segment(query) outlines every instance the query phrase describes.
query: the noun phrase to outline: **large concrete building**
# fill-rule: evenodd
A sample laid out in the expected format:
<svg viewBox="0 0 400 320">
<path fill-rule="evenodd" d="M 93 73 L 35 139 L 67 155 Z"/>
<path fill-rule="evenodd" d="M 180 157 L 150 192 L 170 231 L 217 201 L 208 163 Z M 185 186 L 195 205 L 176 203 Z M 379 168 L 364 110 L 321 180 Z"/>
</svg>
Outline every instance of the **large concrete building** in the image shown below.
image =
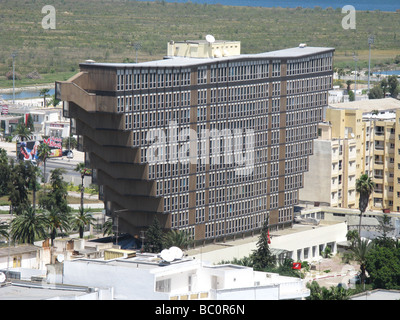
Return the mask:
<svg viewBox="0 0 400 320">
<path fill-rule="evenodd" d="M 134 64 L 88 62 L 80 64 L 80 72 L 67 81 L 56 83 L 56 97 L 64 102 L 64 114 L 71 118 L 74 129 L 94 171 L 94 178 L 100 186 L 108 213 L 117 218 L 119 231 L 137 234 L 150 225 L 156 216 L 163 227 L 185 230 L 196 240 L 211 240 L 249 233 L 259 230 L 268 216 L 270 226 L 291 226 L 293 219 L 293 207 L 298 201 L 298 190 L 303 186 L 303 173 L 308 170 L 308 158 L 313 152 L 313 141 L 317 136 L 317 125 L 321 121 L 323 108 L 327 106 L 328 92 L 332 87 L 332 68 L 333 48 L 309 47 L 303 45 L 293 48 L 257 54 L 240 54 L 240 43 L 225 41 L 205 42 L 200 40 L 180 43 L 169 42 L 169 55 L 165 59 Z"/>
</svg>

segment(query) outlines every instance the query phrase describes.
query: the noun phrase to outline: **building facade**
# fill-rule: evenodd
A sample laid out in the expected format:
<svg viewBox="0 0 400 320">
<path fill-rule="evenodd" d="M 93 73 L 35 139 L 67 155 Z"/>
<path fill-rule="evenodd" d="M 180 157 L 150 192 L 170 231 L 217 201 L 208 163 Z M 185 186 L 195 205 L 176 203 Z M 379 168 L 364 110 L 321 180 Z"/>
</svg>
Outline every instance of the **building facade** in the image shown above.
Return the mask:
<svg viewBox="0 0 400 320">
<path fill-rule="evenodd" d="M 310 170 L 304 174 L 304 188 L 300 189 L 299 196 L 300 202 L 311 203 L 333 207 L 355 208 L 359 206 L 356 202 L 356 168 L 357 162 L 356 151 L 357 141 L 350 135 L 342 138 L 332 137 L 332 124 L 325 122 L 318 125 L 318 139 L 314 141 L 314 152 L 309 161 Z"/>
<path fill-rule="evenodd" d="M 354 181 L 365 173 L 374 181 L 375 187 L 370 198 L 369 209 L 376 210 L 388 209 L 392 211 L 400 211 L 400 101 L 390 98 L 385 99 L 367 100 L 329 105 L 326 111 L 326 123 L 318 125 L 321 129 L 329 127 L 330 133 L 328 138 L 321 136 L 314 147 L 322 144 L 324 139 L 333 145 L 330 153 L 327 148 L 324 153 L 315 152 L 310 161 L 310 172 L 305 175 L 305 189 L 301 190 L 300 200 L 327 202 L 330 198 L 330 205 L 334 207 L 358 208 L 358 194 L 355 192 L 355 201 L 348 201 L 353 198 L 355 188 Z M 347 159 L 343 158 L 337 160 L 342 160 L 342 172 L 338 173 L 338 181 L 347 182 L 349 187 L 342 185 L 341 198 L 339 202 L 334 197 L 335 190 L 333 182 L 336 178 L 333 170 L 335 165 L 333 161 L 335 154 L 334 142 L 343 144 L 347 141 L 348 147 L 343 146 L 342 157 L 346 157 L 346 152 L 351 158 Z M 315 170 L 320 171 L 322 166 L 328 167 L 327 158 L 332 159 L 331 182 L 330 190 L 315 184 L 319 178 L 310 174 Z M 323 178 L 319 184 L 324 185 Z M 348 196 L 347 202 L 343 197 Z"/>
<path fill-rule="evenodd" d="M 317 136 L 317 124 L 322 120 L 322 109 L 327 105 L 328 93 L 332 86 L 332 61 L 334 48 L 301 47 L 251 55 L 238 54 L 203 58 L 170 56 L 162 60 L 134 64 L 84 63 L 80 65 L 81 72 L 67 81 L 55 83 L 57 98 L 63 100 L 65 116 L 70 117 L 91 165 L 95 170 L 94 176 L 101 188 L 107 210 L 117 218 L 120 230 L 135 234 L 152 223 L 156 215 L 163 227 L 187 230 L 195 240 L 212 240 L 260 230 L 268 216 L 270 225 L 290 225 L 293 220 L 293 206 L 298 200 L 298 190 L 303 186 L 303 174 L 308 168 L 308 158 L 313 152 L 313 141 Z"/>
</svg>

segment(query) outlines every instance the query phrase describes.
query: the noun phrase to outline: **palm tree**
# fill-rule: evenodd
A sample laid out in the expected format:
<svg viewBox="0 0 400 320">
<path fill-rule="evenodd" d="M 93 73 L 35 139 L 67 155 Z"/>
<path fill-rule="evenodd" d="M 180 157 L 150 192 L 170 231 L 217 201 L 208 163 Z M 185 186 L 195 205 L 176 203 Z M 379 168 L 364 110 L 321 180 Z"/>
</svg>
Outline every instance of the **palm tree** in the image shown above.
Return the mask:
<svg viewBox="0 0 400 320">
<path fill-rule="evenodd" d="M 81 163 L 77 164 L 74 170 L 81 173 L 81 207 L 83 208 L 84 190 L 84 177 L 91 174 L 91 169 L 87 168 L 84 163 Z"/>
<path fill-rule="evenodd" d="M 103 236 L 108 235 L 112 235 L 113 233 L 113 221 L 112 219 L 108 219 L 103 225 Z"/>
<path fill-rule="evenodd" d="M 13 241 L 21 243 L 26 243 L 33 244 L 36 239 L 44 239 L 47 233 L 48 221 L 44 214 L 36 214 L 32 207 L 29 207 L 24 210 L 12 220 L 11 225 L 11 237 Z"/>
<path fill-rule="evenodd" d="M 366 211 L 367 205 L 368 207 L 369 198 L 374 188 L 374 184 L 372 180 L 368 175 L 369 174 L 362 174 L 359 179 L 356 180 L 356 190 L 359 194 L 359 207 L 360 213 L 359 228 L 358 232 L 360 236 L 361 234 L 361 226 L 362 214 Z"/>
<path fill-rule="evenodd" d="M 50 228 L 50 232 L 51 246 L 52 246 L 58 230 L 62 232 L 68 231 L 70 227 L 70 215 L 67 213 L 61 213 L 55 208 L 53 208 L 46 212 L 46 216 L 48 223 L 48 227 Z"/>
<path fill-rule="evenodd" d="M 43 107 L 46 107 L 46 95 L 47 97 L 50 90 L 48 89 L 44 89 L 46 88 L 42 89 L 41 88 L 39 95 L 42 96 L 43 96 Z"/>
<path fill-rule="evenodd" d="M 51 153 L 51 150 L 49 145 L 45 143 L 41 143 L 39 147 L 38 146 L 38 151 L 37 153 L 39 160 L 43 162 L 43 180 L 45 184 L 46 182 L 46 162 L 49 157 Z"/>
<path fill-rule="evenodd" d="M 9 227 L 9 225 L 5 223 L 7 222 L 1 221 L 0 224 L 0 236 L 5 238 L 8 239 L 9 235 L 8 231 Z"/>
<path fill-rule="evenodd" d="M 30 139 L 32 133 L 30 129 L 23 124 L 21 123 L 19 124 L 18 124 L 16 128 L 13 132 L 13 136 L 15 137 L 17 136 L 20 142 L 21 141 L 25 141 Z"/>
<path fill-rule="evenodd" d="M 38 176 L 40 175 L 40 171 L 38 167 L 29 162 L 28 161 L 27 168 L 27 182 L 29 187 L 32 191 L 32 201 L 33 209 L 36 210 L 36 192 L 40 189 L 40 185 L 37 181 Z"/>
<path fill-rule="evenodd" d="M 86 226 L 95 224 L 94 223 L 95 219 L 92 214 L 88 210 L 84 210 L 84 209 L 85 208 L 81 207 L 79 209 L 79 213 L 74 216 L 73 221 L 73 227 L 79 229 L 79 237 L 83 239 L 84 230 Z"/>
<path fill-rule="evenodd" d="M 163 238 L 164 242 L 164 247 L 168 248 L 174 246 L 178 247 L 183 250 L 188 248 L 189 245 L 193 242 L 189 235 L 184 231 L 176 230 L 172 229 L 167 233 L 165 234 Z"/>
<path fill-rule="evenodd" d="M 373 247 L 374 243 L 368 239 L 361 240 L 359 237 L 354 246 L 353 246 L 349 249 L 352 251 L 354 259 L 360 264 L 361 276 L 360 274 L 361 282 L 362 283 L 364 283 L 366 275 L 366 268 L 367 256 L 369 252 Z"/>
</svg>

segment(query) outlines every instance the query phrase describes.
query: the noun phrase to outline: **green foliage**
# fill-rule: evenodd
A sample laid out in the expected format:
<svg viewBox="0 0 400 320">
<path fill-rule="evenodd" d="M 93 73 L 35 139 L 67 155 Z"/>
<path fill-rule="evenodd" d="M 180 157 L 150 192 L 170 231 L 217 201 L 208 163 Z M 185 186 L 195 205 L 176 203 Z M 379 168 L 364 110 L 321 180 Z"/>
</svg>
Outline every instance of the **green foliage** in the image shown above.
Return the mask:
<svg viewBox="0 0 400 320">
<path fill-rule="evenodd" d="M 169 248 L 173 246 L 175 246 L 183 250 L 188 248 L 193 242 L 193 241 L 190 237 L 187 232 L 184 231 L 171 229 L 170 231 L 166 233 L 163 237 L 163 247 L 165 248 Z"/>
<path fill-rule="evenodd" d="M 30 139 L 32 133 L 31 130 L 22 123 L 19 123 L 14 131 L 12 132 L 13 136 L 18 138 L 20 142 L 21 141 L 26 141 Z"/>
<path fill-rule="evenodd" d="M 11 168 L 8 162 L 7 151 L 1 148 L 0 149 L 0 196 L 2 196 L 8 194 L 8 182 L 10 178 L 11 170 Z"/>
<path fill-rule="evenodd" d="M 12 212 L 16 214 L 20 214 L 29 206 L 28 195 L 28 178 L 27 167 L 24 161 L 15 164 L 12 162 L 10 166 L 10 174 L 7 186 L 9 198 L 11 204 Z"/>
<path fill-rule="evenodd" d="M 351 291 L 347 290 L 342 287 L 335 287 L 333 286 L 329 288 L 329 289 L 325 287 L 321 287 L 316 281 L 312 281 L 311 283 L 307 283 L 307 288 L 310 289 L 310 296 L 305 299 L 308 300 L 348 300 L 351 294 Z"/>
<path fill-rule="evenodd" d="M 144 249 L 147 252 L 158 253 L 162 251 L 163 247 L 163 232 L 159 222 L 157 218 L 155 217 L 152 224 L 148 229 L 146 233 L 146 241 Z"/>
<path fill-rule="evenodd" d="M 72 224 L 73 228 L 78 228 L 79 230 L 79 234 L 80 238 L 83 238 L 84 230 L 86 226 L 93 225 L 95 221 L 95 220 L 92 214 L 89 210 L 84 210 L 84 208 L 80 207 L 78 213 L 74 214 L 72 220 Z"/>
<path fill-rule="evenodd" d="M 47 220 L 45 215 L 41 213 L 36 213 L 31 206 L 24 208 L 24 210 L 12 220 L 11 225 L 11 238 L 14 242 L 23 243 L 33 244 L 37 240 L 45 238 L 48 224 Z"/>
<path fill-rule="evenodd" d="M 68 183 L 64 181 L 62 176 L 63 170 L 59 169 L 55 169 L 51 171 L 50 184 L 50 190 L 46 190 L 46 192 L 41 194 L 39 198 L 39 203 L 40 207 L 46 210 L 50 211 L 54 210 L 61 213 L 65 214 L 71 211 L 67 201 L 68 189 L 67 190 Z"/>
<path fill-rule="evenodd" d="M 374 243 L 371 241 L 367 239 L 361 240 L 363 239 L 358 238 L 354 246 L 351 247 L 351 251 L 353 255 L 353 259 L 359 263 L 360 265 L 360 269 L 361 273 L 360 275 L 361 279 L 361 283 L 364 283 L 366 276 L 366 266 L 369 252 L 374 248 Z"/>
<path fill-rule="evenodd" d="M 381 99 L 385 96 L 384 95 L 383 91 L 380 85 L 376 85 L 372 88 L 371 88 L 369 93 L 368 95 L 369 99 Z"/>
<path fill-rule="evenodd" d="M 139 53 L 139 59 L 162 58 L 166 51 L 166 43 L 170 40 L 181 40 L 203 38 L 211 29 L 216 39 L 241 40 L 243 53 L 255 53 L 295 46 L 299 45 L 299 40 L 314 46 L 330 46 L 342 51 L 367 50 L 367 39 L 372 29 L 377 33 L 374 47 L 383 50 L 398 50 L 398 40 L 393 36 L 400 28 L 400 20 L 395 12 L 369 12 L 357 11 L 357 33 L 344 32 L 339 22 L 344 18 L 340 10 L 325 10 L 318 8 L 277 8 L 243 7 L 212 5 L 200 5 L 188 2 L 182 3 L 127 1 L 100 1 L 96 0 L 76 1 L 53 0 L 52 4 L 57 10 L 57 24 L 55 30 L 43 30 L 40 26 L 41 15 L 40 10 L 47 2 L 43 0 L 32 1 L 24 0 L 2 0 L 0 4 L 0 11 L 2 15 L 0 41 L 0 74 L 3 75 L 11 70 L 11 62 L 10 53 L 16 48 L 20 48 L 16 62 L 16 69 L 23 78 L 17 85 L 23 82 L 29 84 L 39 81 L 35 79 L 26 79 L 26 75 L 35 70 L 43 76 L 43 81 L 54 82 L 49 76 L 78 69 L 78 62 L 89 58 L 101 62 L 120 62 L 127 57 L 133 60 L 135 53 L 130 43 L 139 42 L 143 45 Z M 392 54 L 392 60 L 397 61 L 398 52 Z M 353 63 L 352 56 L 348 60 L 345 64 Z"/>
<path fill-rule="evenodd" d="M 377 246 L 368 253 L 366 261 L 366 269 L 370 277 L 370 280 L 374 288 L 391 289 L 400 289 L 400 248 L 392 248 L 384 246 Z"/>
<path fill-rule="evenodd" d="M 264 223 L 259 239 L 256 245 L 257 249 L 253 251 L 252 256 L 253 268 L 256 270 L 263 270 L 268 267 L 275 266 L 276 262 L 275 257 L 271 253 L 268 242 L 268 237 L 267 233 L 268 231 L 268 227 L 267 223 Z"/>
</svg>

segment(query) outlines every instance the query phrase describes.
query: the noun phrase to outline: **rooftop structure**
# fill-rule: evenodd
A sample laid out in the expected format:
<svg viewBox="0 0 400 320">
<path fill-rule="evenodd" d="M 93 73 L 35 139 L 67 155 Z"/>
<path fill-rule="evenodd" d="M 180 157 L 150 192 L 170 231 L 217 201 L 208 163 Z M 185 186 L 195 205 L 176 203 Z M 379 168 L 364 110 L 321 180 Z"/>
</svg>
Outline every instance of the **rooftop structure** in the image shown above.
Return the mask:
<svg viewBox="0 0 400 320">
<path fill-rule="evenodd" d="M 229 264 L 221 265 L 212 265 L 204 261 L 182 258 L 167 263 L 157 255 L 145 254 L 139 254 L 135 257 L 131 258 L 108 260 L 98 260 L 78 259 L 64 262 L 63 283 L 76 284 L 106 288 L 113 288 L 115 299 L 176 300 L 250 300 L 259 299 L 264 300 L 301 299 L 309 295 L 309 290 L 305 288 L 305 283 L 300 278 L 286 277 L 271 273 L 257 272 L 251 268 Z"/>
</svg>

